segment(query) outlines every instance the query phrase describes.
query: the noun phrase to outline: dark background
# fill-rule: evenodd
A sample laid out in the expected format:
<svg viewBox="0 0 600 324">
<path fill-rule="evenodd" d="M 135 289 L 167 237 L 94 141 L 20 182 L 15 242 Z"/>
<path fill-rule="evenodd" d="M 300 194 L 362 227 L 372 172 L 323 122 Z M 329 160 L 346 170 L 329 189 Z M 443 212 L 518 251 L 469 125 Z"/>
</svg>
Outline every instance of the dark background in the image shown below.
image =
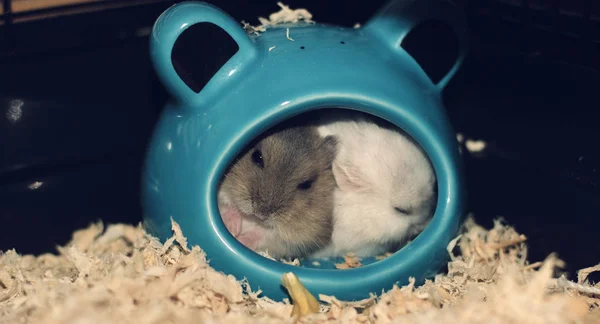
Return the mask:
<svg viewBox="0 0 600 324">
<path fill-rule="evenodd" d="M 107 223 L 122 222 L 136 224 L 141 220 L 139 189 L 141 167 L 148 138 L 167 96 L 151 68 L 148 52 L 148 32 L 158 15 L 175 2 L 156 1 L 119 1 L 28 13 L 5 14 L 0 20 L 0 224 L 0 250 L 15 248 L 21 253 L 55 252 L 55 245 L 67 243 L 73 231 L 99 219 Z M 485 152 L 465 155 L 470 209 L 484 226 L 491 226 L 494 218 L 502 216 L 529 238 L 530 260 L 537 261 L 554 251 L 566 261 L 569 272 L 600 262 L 600 241 L 596 237 L 600 224 L 600 130 L 597 126 L 600 112 L 600 1 L 518 1 L 458 1 L 467 14 L 472 34 L 470 57 L 444 94 L 447 108 L 457 131 L 471 138 L 488 142 Z M 410 34 L 405 47 L 435 80 L 453 58 L 454 43 L 447 30 L 431 23 Z M 353 5 L 346 1 L 288 0 L 291 8 L 307 7 L 316 21 L 350 26 L 364 22 L 385 2 L 381 0 L 358 2 Z M 278 11 L 276 1 L 208 1 L 217 5 L 237 19 L 257 24 L 257 18 Z M 212 54 L 200 45 L 189 48 L 189 55 L 199 62 Z M 123 4 L 120 8 L 108 8 L 115 4 Z"/>
</svg>

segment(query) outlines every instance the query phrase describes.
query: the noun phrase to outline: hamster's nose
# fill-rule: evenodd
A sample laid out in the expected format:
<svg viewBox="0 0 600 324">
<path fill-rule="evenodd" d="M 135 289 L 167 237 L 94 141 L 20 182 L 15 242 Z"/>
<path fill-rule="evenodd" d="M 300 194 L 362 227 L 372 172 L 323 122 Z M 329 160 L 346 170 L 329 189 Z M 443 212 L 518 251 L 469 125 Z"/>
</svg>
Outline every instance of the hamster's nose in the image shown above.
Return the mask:
<svg viewBox="0 0 600 324">
<path fill-rule="evenodd" d="M 261 214 L 267 218 L 274 214 L 281 209 L 281 204 L 275 199 L 259 199 L 255 207 L 257 214 Z"/>
</svg>

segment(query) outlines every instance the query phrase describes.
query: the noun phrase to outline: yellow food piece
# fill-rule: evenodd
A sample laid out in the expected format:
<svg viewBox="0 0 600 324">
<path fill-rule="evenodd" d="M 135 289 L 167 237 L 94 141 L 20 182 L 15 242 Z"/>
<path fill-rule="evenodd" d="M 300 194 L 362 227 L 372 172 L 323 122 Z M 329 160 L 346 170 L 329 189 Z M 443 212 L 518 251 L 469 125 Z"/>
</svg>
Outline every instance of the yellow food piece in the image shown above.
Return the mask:
<svg viewBox="0 0 600 324">
<path fill-rule="evenodd" d="M 293 302 L 292 317 L 300 316 L 299 317 L 309 314 L 319 312 L 320 308 L 319 302 L 317 300 L 304 286 L 296 275 L 292 272 L 283 274 L 281 282 L 291 296 Z"/>
</svg>

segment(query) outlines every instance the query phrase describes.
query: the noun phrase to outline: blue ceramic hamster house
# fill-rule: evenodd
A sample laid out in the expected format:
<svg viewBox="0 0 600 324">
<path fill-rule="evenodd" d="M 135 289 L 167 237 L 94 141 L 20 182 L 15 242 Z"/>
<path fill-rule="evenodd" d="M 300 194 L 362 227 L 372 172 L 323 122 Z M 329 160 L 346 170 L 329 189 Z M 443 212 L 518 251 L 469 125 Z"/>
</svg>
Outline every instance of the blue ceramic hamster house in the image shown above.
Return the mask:
<svg viewBox="0 0 600 324">
<path fill-rule="evenodd" d="M 455 6 L 443 0 L 392 1 L 362 28 L 356 29 L 303 22 L 269 28 L 261 35 L 249 35 L 238 22 L 214 6 L 200 2 L 184 2 L 167 9 L 156 21 L 151 37 L 151 58 L 159 77 L 174 99 L 165 106 L 150 143 L 142 182 L 145 225 L 150 232 L 165 241 L 171 235 L 171 218 L 180 224 L 189 242 L 202 248 L 214 268 L 241 279 L 246 277 L 253 289 L 261 289 L 266 296 L 278 300 L 287 297 L 279 281 L 284 272 L 294 272 L 312 293 L 333 295 L 346 300 L 361 299 L 390 288 L 396 283 L 406 283 L 411 275 L 419 282 L 436 274 L 447 262 L 446 246 L 457 233 L 464 214 L 465 196 L 462 171 L 455 133 L 447 118 L 440 93 L 461 65 L 465 52 L 465 27 L 462 16 Z M 297 114 L 328 107 L 339 107 L 363 111 L 390 121 L 406 131 L 423 147 L 433 164 L 438 180 L 437 210 L 429 226 L 412 242 L 389 258 L 357 268 L 345 270 L 296 267 L 267 259 L 249 250 L 229 234 L 219 215 L 216 195 L 221 178 L 230 163 L 250 141 L 274 125 Z M 179 77 L 171 60 L 172 46 L 184 30 L 197 23 L 208 23 L 225 31 L 237 45 L 237 51 L 198 92 L 194 91 Z M 452 27 L 459 40 L 461 51 L 457 62 L 442 80 L 435 85 L 411 56 L 399 46 L 408 32 L 421 22 L 431 19 L 442 20 Z"/>
</svg>

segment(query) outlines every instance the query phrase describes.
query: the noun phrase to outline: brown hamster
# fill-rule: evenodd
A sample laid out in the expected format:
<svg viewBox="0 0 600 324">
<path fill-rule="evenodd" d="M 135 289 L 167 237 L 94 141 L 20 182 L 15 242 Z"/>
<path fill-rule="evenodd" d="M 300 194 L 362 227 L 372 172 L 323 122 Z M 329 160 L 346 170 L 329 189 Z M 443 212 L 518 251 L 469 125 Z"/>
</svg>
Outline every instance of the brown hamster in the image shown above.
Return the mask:
<svg viewBox="0 0 600 324">
<path fill-rule="evenodd" d="M 223 219 L 229 231 L 244 245 L 255 251 L 264 251 L 274 258 L 283 258 L 304 257 L 328 244 L 332 236 L 333 194 L 336 185 L 331 169 L 336 153 L 337 139 L 333 136 L 324 138 L 319 135 L 316 127 L 302 124 L 292 124 L 288 122 L 269 130 L 252 143 L 232 164 L 226 172 L 219 190 L 219 208 Z"/>
</svg>

